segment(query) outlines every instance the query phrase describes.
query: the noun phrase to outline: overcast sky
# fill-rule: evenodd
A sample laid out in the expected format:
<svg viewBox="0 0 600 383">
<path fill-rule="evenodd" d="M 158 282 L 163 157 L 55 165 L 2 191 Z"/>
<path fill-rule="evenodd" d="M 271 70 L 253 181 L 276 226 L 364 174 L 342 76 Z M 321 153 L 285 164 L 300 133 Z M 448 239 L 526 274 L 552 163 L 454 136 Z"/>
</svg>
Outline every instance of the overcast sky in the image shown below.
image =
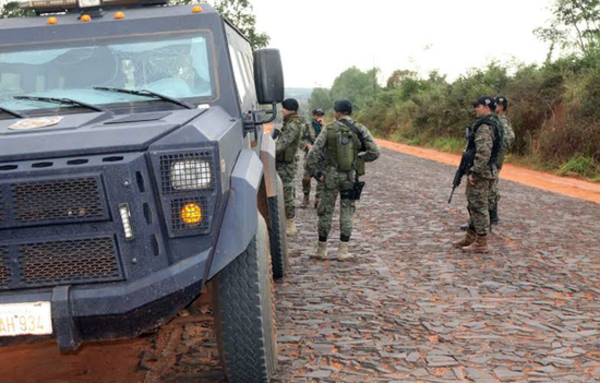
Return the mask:
<svg viewBox="0 0 600 383">
<path fill-rule="evenodd" d="M 532 32 L 536 27 L 543 26 L 550 18 L 549 7 L 553 0 L 505 0 L 499 1 L 463 0 L 252 0 L 259 30 L 268 33 L 271 38 L 270 46 L 281 49 L 287 87 L 329 87 L 337 75 L 347 68 L 354 65 L 364 70 L 376 66 L 382 70 L 380 82 L 384 82 L 395 69 L 411 69 L 425 75 L 432 70 L 438 70 L 452 79 L 474 67 L 484 66 L 492 60 L 508 62 L 514 59 L 526 63 L 543 62 L 549 47 L 536 38 Z"/>
</svg>

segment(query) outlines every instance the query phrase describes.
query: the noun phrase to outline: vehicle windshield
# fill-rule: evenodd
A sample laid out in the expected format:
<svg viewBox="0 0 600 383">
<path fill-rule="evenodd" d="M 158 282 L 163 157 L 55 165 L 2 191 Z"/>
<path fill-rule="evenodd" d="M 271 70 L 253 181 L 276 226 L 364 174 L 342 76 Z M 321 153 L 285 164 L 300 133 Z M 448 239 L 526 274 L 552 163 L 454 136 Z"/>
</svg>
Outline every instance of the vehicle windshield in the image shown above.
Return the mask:
<svg viewBox="0 0 600 383">
<path fill-rule="evenodd" d="M 112 39 L 100 44 L 101 39 L 87 40 L 87 43 L 51 48 L 46 45 L 33 50 L 31 48 L 0 53 L 0 106 L 14 110 L 54 109 L 58 106 L 35 101 L 16 100 L 12 97 L 22 95 L 73 99 L 95 105 L 105 105 L 124 103 L 145 103 L 162 101 L 133 95 L 97 91 L 92 87 L 111 87 L 135 90 L 147 90 L 177 99 L 186 99 L 193 102 L 214 98 L 215 92 L 210 60 L 208 35 L 186 35 L 164 38 L 154 36 L 150 38 L 140 37 L 116 40 Z"/>
</svg>

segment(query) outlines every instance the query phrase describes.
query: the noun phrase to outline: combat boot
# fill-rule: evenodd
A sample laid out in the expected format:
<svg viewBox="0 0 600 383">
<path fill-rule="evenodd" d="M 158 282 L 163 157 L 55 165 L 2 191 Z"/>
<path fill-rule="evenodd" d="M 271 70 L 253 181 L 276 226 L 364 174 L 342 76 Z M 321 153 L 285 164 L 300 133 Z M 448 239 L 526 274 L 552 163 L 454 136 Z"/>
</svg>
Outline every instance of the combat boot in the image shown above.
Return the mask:
<svg viewBox="0 0 600 383">
<path fill-rule="evenodd" d="M 304 194 L 304 198 L 302 203 L 301 208 L 305 209 L 308 208 L 308 207 L 310 203 L 309 199 L 309 195 L 308 194 Z"/>
<path fill-rule="evenodd" d="M 490 220 L 491 224 L 495 224 L 494 225 L 499 223 L 499 218 L 498 214 L 497 209 L 493 210 L 490 210 L 489 212 L 490 216 Z"/>
<path fill-rule="evenodd" d="M 473 230 L 469 229 L 466 234 L 464 238 L 461 240 L 453 243 L 453 247 L 457 248 L 461 248 L 469 246 L 477 240 L 477 235 Z"/>
<path fill-rule="evenodd" d="M 463 231 L 467 231 L 469 229 L 470 225 L 468 222 L 467 223 L 460 226 L 460 230 Z"/>
<path fill-rule="evenodd" d="M 477 238 L 475 242 L 468 246 L 463 248 L 463 251 L 471 253 L 489 253 L 489 248 L 487 238 L 487 236 L 477 236 Z"/>
<path fill-rule="evenodd" d="M 323 242 L 319 241 L 317 244 L 316 248 L 314 253 L 310 254 L 310 258 L 320 260 L 326 260 L 327 258 L 327 242 Z"/>
<path fill-rule="evenodd" d="M 297 235 L 298 234 L 298 230 L 295 224 L 293 219 L 288 219 L 286 222 L 286 235 L 290 237 L 293 237 Z"/>
<path fill-rule="evenodd" d="M 354 260 L 353 259 L 353 255 L 349 253 L 348 249 L 349 243 L 347 242 L 340 242 L 337 256 L 337 260 L 341 262 Z"/>
</svg>

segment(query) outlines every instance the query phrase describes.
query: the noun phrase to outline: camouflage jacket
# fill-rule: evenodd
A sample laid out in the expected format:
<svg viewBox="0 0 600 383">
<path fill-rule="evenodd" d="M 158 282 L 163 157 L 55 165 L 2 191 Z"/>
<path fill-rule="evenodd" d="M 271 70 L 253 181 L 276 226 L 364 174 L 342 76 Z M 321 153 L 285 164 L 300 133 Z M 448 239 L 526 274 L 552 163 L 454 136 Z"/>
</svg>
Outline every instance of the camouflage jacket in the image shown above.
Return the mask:
<svg viewBox="0 0 600 383">
<path fill-rule="evenodd" d="M 305 124 L 303 133 L 304 149 L 307 153 L 309 151 L 308 146 L 314 144 L 320 132 L 321 131 L 317 132 L 317 131 L 314 124 L 319 124 L 320 126 L 320 123 L 315 121 L 316 120 L 311 120 L 311 121 Z M 321 125 L 321 129 L 322 131 L 322 127 Z"/>
<path fill-rule="evenodd" d="M 475 151 L 475 156 L 473 164 L 468 173 L 481 178 L 490 179 L 494 179 L 497 172 L 496 164 L 490 164 L 493 146 L 495 138 L 494 129 L 491 125 L 485 124 L 481 124 L 474 133 Z"/>
<path fill-rule="evenodd" d="M 327 156 L 327 144 L 328 130 L 336 128 L 335 124 L 342 124 L 338 121 L 325 125 L 308 154 L 306 160 L 305 168 L 313 177 L 319 172 L 326 172 Z M 365 151 L 358 154 L 364 159 L 365 162 L 371 162 L 376 160 L 381 155 L 381 150 L 369 131 L 365 126 L 353 120 L 349 116 L 341 117 L 356 125 L 362 135 L 365 146 Z"/>
<path fill-rule="evenodd" d="M 504 115 L 500 115 L 502 116 L 499 116 L 500 121 L 501 121 L 504 132 L 503 141 L 503 147 L 506 149 L 511 149 L 509 148 L 513 145 L 515 138 L 515 134 L 510 119 Z"/>
<path fill-rule="evenodd" d="M 284 123 L 281 129 L 281 132 L 276 143 L 276 154 L 277 160 L 289 163 L 296 162 L 297 158 L 297 153 L 301 143 L 301 138 L 303 126 L 303 121 L 297 113 L 294 113 L 284 118 Z M 294 159 L 292 161 L 291 159 L 292 154 Z"/>
</svg>

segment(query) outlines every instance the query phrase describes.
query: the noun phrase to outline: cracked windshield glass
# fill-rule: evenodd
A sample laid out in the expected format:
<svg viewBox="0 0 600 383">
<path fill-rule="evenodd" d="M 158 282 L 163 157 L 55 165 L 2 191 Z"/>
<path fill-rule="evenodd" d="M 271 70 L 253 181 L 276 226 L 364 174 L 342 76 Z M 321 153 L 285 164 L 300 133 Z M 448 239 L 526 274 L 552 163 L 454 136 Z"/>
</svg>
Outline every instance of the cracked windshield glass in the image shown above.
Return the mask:
<svg viewBox="0 0 600 383">
<path fill-rule="evenodd" d="M 112 104 L 157 101 L 141 96 L 103 92 L 92 89 L 96 87 L 111 87 L 132 90 L 145 90 L 161 94 L 172 98 L 196 100 L 211 99 L 215 93 L 211 79 L 207 38 L 203 36 L 189 36 L 165 39 L 155 37 L 151 39 L 112 41 L 104 44 L 81 44 L 69 47 L 24 50 L 0 53 L 0 102 L 3 106 L 16 110 L 27 110 L 48 108 L 55 109 L 51 104 L 27 100 L 14 100 L 15 96 L 28 96 L 62 98 L 69 98 L 95 105 L 108 106 Z"/>
</svg>

